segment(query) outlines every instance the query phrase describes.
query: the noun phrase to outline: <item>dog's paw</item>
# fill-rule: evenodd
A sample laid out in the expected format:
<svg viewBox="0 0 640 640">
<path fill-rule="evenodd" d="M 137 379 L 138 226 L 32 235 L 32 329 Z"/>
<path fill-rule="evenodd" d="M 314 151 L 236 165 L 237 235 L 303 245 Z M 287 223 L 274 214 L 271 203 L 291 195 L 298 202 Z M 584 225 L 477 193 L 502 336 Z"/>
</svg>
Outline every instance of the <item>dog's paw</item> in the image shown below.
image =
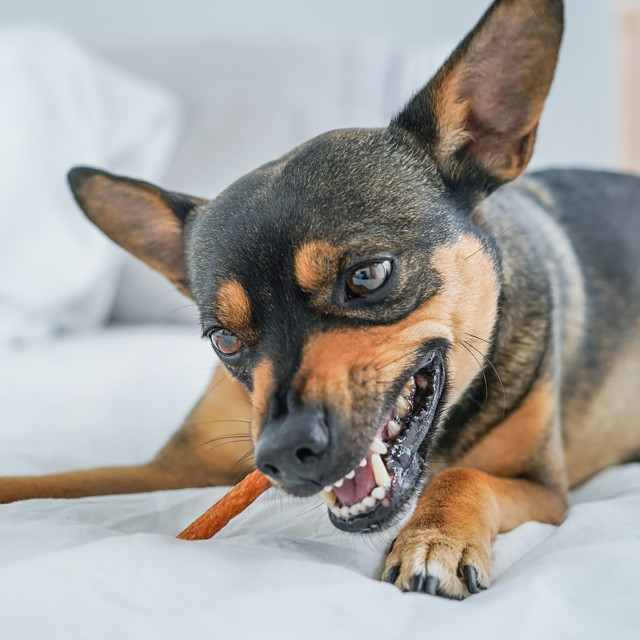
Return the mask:
<svg viewBox="0 0 640 640">
<path fill-rule="evenodd" d="M 403 591 L 424 593 L 457 599 L 461 599 L 485 589 L 489 586 L 492 567 L 490 540 L 484 540 L 482 535 L 475 539 L 467 539 L 463 536 L 445 534 L 437 529 L 423 528 L 409 524 L 400 533 L 394 542 L 387 558 L 382 579 L 395 585 Z"/>
</svg>

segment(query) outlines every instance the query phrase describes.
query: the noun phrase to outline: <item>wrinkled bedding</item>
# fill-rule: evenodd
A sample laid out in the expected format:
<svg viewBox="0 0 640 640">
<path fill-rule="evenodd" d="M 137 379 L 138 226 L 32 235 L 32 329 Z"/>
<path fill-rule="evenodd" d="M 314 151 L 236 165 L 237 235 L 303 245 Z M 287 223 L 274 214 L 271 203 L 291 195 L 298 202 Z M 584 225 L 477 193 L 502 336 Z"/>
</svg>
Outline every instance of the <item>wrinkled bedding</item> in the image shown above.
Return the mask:
<svg viewBox="0 0 640 640">
<path fill-rule="evenodd" d="M 560 528 L 531 522 L 499 537 L 494 547 L 495 578 L 492 589 L 461 602 L 403 593 L 374 579 L 393 531 L 371 536 L 348 535 L 333 528 L 316 499 L 294 499 L 270 490 L 211 541 L 183 542 L 173 536 L 224 493 L 224 487 L 68 500 L 36 500 L 0 506 L 0 635 L 1 639 L 54 638 L 368 638 L 591 638 L 638 639 L 640 631 L 640 463 L 608 469 L 573 493 L 571 509 Z M 0 370 L 0 474 L 39 473 L 104 464 L 137 463 L 149 458 L 175 428 L 205 386 L 214 363 L 209 347 L 197 339 L 195 327 L 118 327 L 54 340 L 34 348 L 3 352 Z"/>
</svg>

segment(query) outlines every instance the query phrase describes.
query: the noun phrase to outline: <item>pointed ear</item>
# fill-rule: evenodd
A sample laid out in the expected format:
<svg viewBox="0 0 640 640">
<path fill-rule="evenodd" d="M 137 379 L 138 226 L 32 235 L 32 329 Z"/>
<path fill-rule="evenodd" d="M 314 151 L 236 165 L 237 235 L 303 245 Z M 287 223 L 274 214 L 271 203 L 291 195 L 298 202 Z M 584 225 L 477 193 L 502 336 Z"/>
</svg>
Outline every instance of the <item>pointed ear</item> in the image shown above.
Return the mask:
<svg viewBox="0 0 640 640">
<path fill-rule="evenodd" d="M 207 200 L 171 193 L 145 182 L 112 175 L 97 169 L 85 167 L 75 167 L 68 173 L 68 180 L 76 200 L 89 219 L 115 242 L 169 279 L 181 292 L 190 297 L 189 282 L 185 259 L 183 228 L 190 213 L 198 206 L 208 204 Z"/>
<path fill-rule="evenodd" d="M 549 90 L 555 69 L 563 30 L 563 0 L 496 0 L 473 30 L 462 42 L 435 76 L 409 103 L 391 124 L 411 133 L 437 162 L 446 181 L 455 186 L 468 185 L 477 192 L 486 194 L 504 183 L 514 179 L 524 171 L 530 159 L 544 102 Z"/>
</svg>

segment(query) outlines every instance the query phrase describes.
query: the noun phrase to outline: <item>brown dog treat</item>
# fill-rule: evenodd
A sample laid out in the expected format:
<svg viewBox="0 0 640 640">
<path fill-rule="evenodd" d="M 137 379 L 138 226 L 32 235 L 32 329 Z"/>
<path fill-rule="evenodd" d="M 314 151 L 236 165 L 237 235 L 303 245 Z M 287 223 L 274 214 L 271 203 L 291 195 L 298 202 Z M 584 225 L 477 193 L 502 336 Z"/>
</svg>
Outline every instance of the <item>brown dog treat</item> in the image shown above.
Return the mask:
<svg viewBox="0 0 640 640">
<path fill-rule="evenodd" d="M 247 476 L 224 496 L 204 513 L 180 533 L 177 537 L 184 540 L 198 540 L 209 539 L 224 527 L 232 519 L 241 513 L 272 485 L 269 479 L 260 470 L 255 470 Z"/>
</svg>

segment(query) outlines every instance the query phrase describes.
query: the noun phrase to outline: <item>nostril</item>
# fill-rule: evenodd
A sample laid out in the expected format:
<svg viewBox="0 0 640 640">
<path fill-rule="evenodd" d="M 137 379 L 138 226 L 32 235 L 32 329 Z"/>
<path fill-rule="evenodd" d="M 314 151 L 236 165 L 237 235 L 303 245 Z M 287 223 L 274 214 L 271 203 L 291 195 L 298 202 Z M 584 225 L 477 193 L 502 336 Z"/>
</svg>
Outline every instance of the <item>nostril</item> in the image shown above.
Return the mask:
<svg viewBox="0 0 640 640">
<path fill-rule="evenodd" d="M 302 447 L 295 452 L 296 458 L 303 464 L 313 459 L 316 455 L 310 448 L 306 447 Z"/>
<path fill-rule="evenodd" d="M 268 475 L 275 478 L 279 476 L 280 474 L 280 470 L 274 465 L 270 463 L 264 463 L 262 466 L 262 471 Z"/>
</svg>

